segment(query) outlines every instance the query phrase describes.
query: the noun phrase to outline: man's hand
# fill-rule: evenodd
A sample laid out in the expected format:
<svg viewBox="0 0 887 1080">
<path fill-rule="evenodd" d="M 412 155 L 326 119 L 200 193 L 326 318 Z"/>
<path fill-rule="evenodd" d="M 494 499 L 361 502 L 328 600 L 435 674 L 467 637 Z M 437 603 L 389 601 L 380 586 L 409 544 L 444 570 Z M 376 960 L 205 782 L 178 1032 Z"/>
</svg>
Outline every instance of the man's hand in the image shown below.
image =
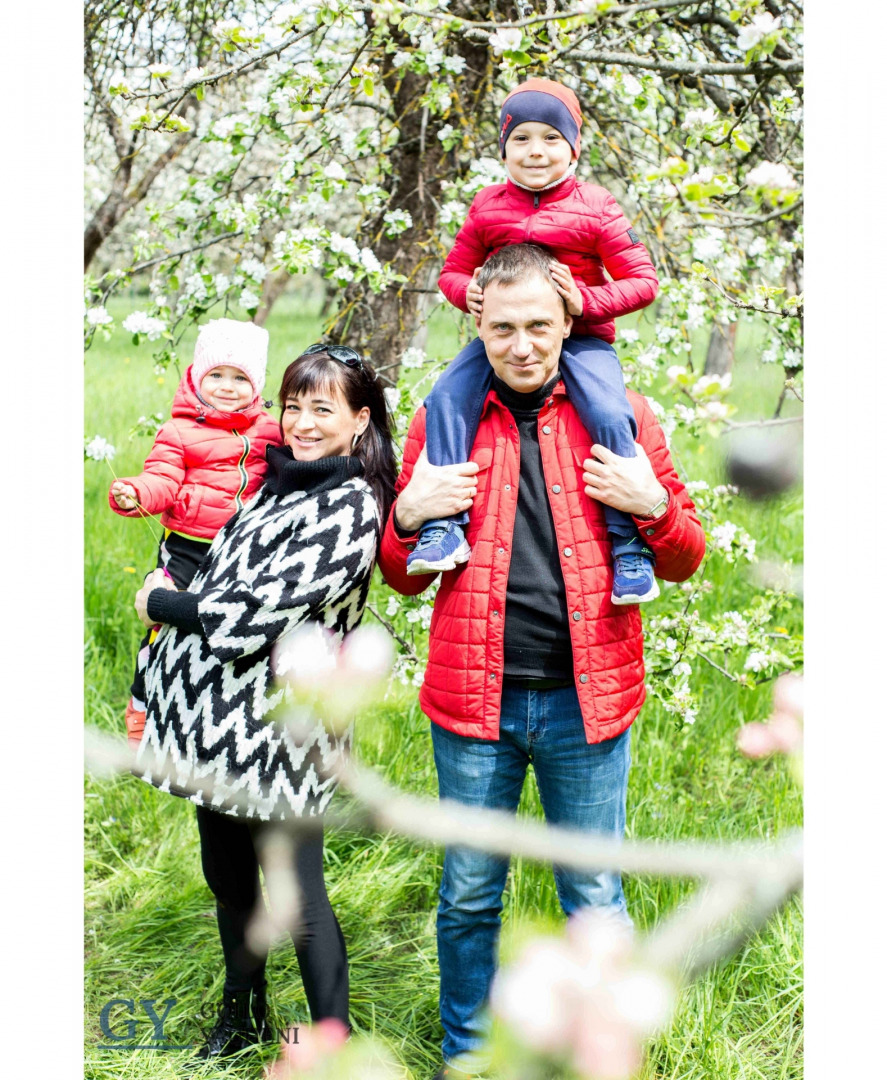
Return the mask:
<svg viewBox="0 0 887 1080">
<path fill-rule="evenodd" d="M 111 486 L 110 493 L 119 509 L 126 510 L 134 509 L 138 506 L 137 497 L 137 492 L 132 486 L 120 480 L 116 480 Z"/>
<path fill-rule="evenodd" d="M 636 443 L 637 456 L 633 458 L 620 457 L 605 447 L 596 444 L 591 447 L 593 458 L 584 460 L 582 478 L 585 485 L 584 491 L 588 496 L 614 508 L 634 515 L 643 516 L 667 493 L 656 477 L 642 444 Z"/>
<path fill-rule="evenodd" d="M 469 313 L 477 319 L 481 318 L 483 301 L 483 291 L 477 284 L 477 279 L 480 273 L 481 268 L 477 267 L 474 271 L 472 278 L 467 287 L 466 300 Z"/>
<path fill-rule="evenodd" d="M 570 268 L 566 265 L 558 262 L 551 268 L 551 275 L 556 285 L 559 295 L 564 299 L 569 315 L 578 317 L 583 314 L 584 302 L 581 294 L 573 278 Z"/>
<path fill-rule="evenodd" d="M 417 460 L 409 482 L 398 497 L 395 507 L 395 519 L 398 526 L 406 532 L 415 532 L 428 520 L 452 516 L 470 508 L 477 491 L 475 476 L 479 469 L 477 463 L 471 461 L 445 466 L 434 466 L 428 462 L 424 446 Z"/>
<path fill-rule="evenodd" d="M 176 587 L 174 583 L 161 568 L 157 568 L 147 576 L 143 585 L 137 593 L 135 599 L 135 608 L 139 618 L 146 627 L 151 629 L 157 622 L 149 617 L 147 611 L 147 604 L 149 595 L 154 589 L 163 588 L 175 591 Z"/>
</svg>

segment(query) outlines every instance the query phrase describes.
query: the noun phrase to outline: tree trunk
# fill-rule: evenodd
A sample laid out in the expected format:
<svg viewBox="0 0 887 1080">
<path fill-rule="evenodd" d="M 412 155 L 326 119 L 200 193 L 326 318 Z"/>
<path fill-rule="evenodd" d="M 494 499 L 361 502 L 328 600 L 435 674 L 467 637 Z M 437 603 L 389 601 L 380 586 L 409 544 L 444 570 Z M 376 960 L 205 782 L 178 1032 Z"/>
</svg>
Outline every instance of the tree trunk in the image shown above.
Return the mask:
<svg viewBox="0 0 887 1080">
<path fill-rule="evenodd" d="M 704 368 L 704 375 L 723 375 L 732 371 L 735 351 L 735 341 L 737 326 L 737 322 L 722 323 L 717 321 L 713 323 Z"/>
<path fill-rule="evenodd" d="M 274 304 L 286 289 L 291 280 L 291 276 L 288 271 L 284 269 L 268 275 L 263 283 L 261 303 L 252 321 L 257 325 L 263 327 Z"/>
<path fill-rule="evenodd" d="M 403 209 L 411 213 L 412 226 L 396 237 L 386 237 L 382 213 L 364 226 L 357 241 L 372 248 L 381 262 L 390 262 L 407 280 L 374 295 L 363 282 L 347 288 L 328 336 L 358 349 L 377 367 L 384 368 L 386 381 L 396 382 L 402 354 L 414 338 L 421 311 L 419 301 L 426 288 L 430 269 L 441 259 L 436 235 L 442 180 L 448 173 L 446 154 L 436 132 L 447 121 L 430 115 L 419 103 L 432 77 L 394 68 L 389 55 L 382 78 L 391 98 L 391 114 L 399 129 L 399 139 L 389 155 L 392 169 L 388 183 L 391 196 L 387 209 Z M 488 73 L 489 59 L 486 44 L 478 44 L 461 38 L 459 53 L 468 62 L 459 86 L 462 109 L 468 114 L 482 107 L 483 93 L 490 95 Z M 480 4 L 459 4 L 459 15 L 484 14 Z M 409 41 L 394 35 L 399 44 L 409 47 Z"/>
</svg>

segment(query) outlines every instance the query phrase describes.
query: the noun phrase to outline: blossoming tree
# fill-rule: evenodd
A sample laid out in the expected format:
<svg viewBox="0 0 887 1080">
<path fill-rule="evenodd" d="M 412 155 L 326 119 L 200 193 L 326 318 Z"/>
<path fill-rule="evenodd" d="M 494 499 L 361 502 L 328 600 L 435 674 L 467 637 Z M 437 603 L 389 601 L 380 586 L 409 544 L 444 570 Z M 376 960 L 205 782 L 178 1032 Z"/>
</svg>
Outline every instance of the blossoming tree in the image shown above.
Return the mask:
<svg viewBox="0 0 887 1080">
<path fill-rule="evenodd" d="M 270 306 L 281 282 L 306 273 L 324 280 L 330 301 L 328 333 L 365 351 L 388 380 L 402 425 L 431 377 L 420 331 L 437 298 L 436 272 L 476 190 L 505 176 L 496 152 L 497 106 L 508 89 L 531 74 L 556 78 L 576 89 L 586 121 L 580 175 L 613 189 L 653 256 L 662 284 L 656 309 L 622 321 L 618 344 L 628 384 L 650 395 L 664 429 L 702 438 L 735 428 L 728 349 L 740 314 L 750 322 L 761 362 L 782 367 L 783 379 L 765 423 L 790 425 L 785 403 L 801 397 L 802 262 L 800 6 L 790 0 L 698 0 L 477 2 L 473 0 L 382 0 L 373 4 L 336 0 L 208 0 L 196 5 L 169 0 L 143 7 L 93 0 L 87 5 L 88 195 L 86 338 L 119 332 L 105 304 L 115 290 L 137 278 L 149 284 L 151 304 L 127 317 L 120 328 L 151 349 L 158 369 L 180 362 L 176 347 L 186 327 L 237 306 L 251 317 Z M 756 540 L 728 519 L 735 489 L 692 480 L 690 485 L 709 534 L 710 561 L 693 581 L 670 591 L 647 622 L 650 687 L 680 724 L 692 723 L 699 712 L 692 677 L 701 663 L 750 688 L 799 663 L 800 641 L 775 624 L 793 599 L 766 579 L 747 610 L 700 614 L 711 565 L 754 561 Z M 431 606 L 392 598 L 373 610 L 402 644 L 397 672 L 406 680 L 418 680 Z M 472 332 L 467 319 L 457 317 L 463 337 Z M 700 349 L 712 334 L 707 366 Z"/>
</svg>

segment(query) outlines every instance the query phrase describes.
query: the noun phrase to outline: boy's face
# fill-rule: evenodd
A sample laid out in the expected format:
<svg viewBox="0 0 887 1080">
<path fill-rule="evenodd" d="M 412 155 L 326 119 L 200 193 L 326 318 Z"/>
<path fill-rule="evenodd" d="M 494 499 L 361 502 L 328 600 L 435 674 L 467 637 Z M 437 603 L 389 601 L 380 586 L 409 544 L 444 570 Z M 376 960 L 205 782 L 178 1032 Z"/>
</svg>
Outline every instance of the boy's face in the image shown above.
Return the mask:
<svg viewBox="0 0 887 1080">
<path fill-rule="evenodd" d="M 540 189 L 562 178 L 572 162 L 572 147 L 558 130 L 542 122 L 528 121 L 518 125 L 509 136 L 505 145 L 505 160 L 513 179 L 526 187 Z"/>
<path fill-rule="evenodd" d="M 228 365 L 221 365 L 210 370 L 201 380 L 200 389 L 201 397 L 210 405 L 221 412 L 234 412 L 246 408 L 254 397 L 251 381 L 241 370 Z"/>
</svg>

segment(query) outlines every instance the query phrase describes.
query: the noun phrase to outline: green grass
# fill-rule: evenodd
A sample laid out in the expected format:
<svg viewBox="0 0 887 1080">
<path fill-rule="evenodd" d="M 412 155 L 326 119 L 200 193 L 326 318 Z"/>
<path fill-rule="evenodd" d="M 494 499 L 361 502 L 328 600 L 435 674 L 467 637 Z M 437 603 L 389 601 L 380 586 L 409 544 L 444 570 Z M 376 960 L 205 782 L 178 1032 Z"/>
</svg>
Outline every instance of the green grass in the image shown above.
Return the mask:
<svg viewBox="0 0 887 1080">
<path fill-rule="evenodd" d="M 149 1080 L 181 1075 L 182 1052 L 113 1052 L 100 1049 L 99 1011 L 110 998 L 177 998 L 165 1033 L 186 1043 L 199 1038 L 197 1017 L 218 1001 L 223 977 L 212 899 L 201 875 L 195 821 L 190 807 L 130 777 L 86 782 L 86 1077 Z M 403 1077 L 426 1080 L 438 1065 L 437 973 L 433 912 L 442 854 L 397 837 L 327 833 L 327 881 L 350 952 L 352 1012 L 356 1030 L 378 1036 L 403 1065 Z M 714 670 L 701 673 L 701 714 L 695 726 L 680 733 L 654 702 L 647 705 L 633 728 L 628 833 L 634 837 L 728 841 L 773 837 L 801 822 L 801 797 L 782 759 L 753 764 L 735 752 L 737 724 L 769 714 L 769 690 L 750 691 L 726 683 Z M 801 1076 L 801 910 L 792 902 L 745 948 L 682 993 L 672 1024 L 651 1046 L 642 1080 L 787 1080 Z M 131 606 L 139 574 L 153 565 L 156 544 L 145 524 L 112 515 L 105 499 L 111 476 L 106 464 L 85 463 L 86 721 L 118 734 L 140 628 Z M 122 335 L 93 347 L 86 357 L 86 434 L 101 433 L 119 447 L 113 466 L 120 476 L 140 470 L 150 438 L 126 439 L 137 416 L 168 408 L 177 378 L 171 371 L 160 385 L 153 375 L 148 346 L 135 349 Z M 358 719 L 355 752 L 390 781 L 412 792 L 436 792 L 428 726 L 411 693 L 397 686 L 385 702 Z M 737 505 L 730 518 L 758 537 L 760 555 L 800 561 L 802 530 L 800 499 L 792 495 L 768 506 Z M 515 860 L 504 913 L 503 948 L 507 950 L 524 918 L 561 921 L 549 868 Z M 267 324 L 272 338 L 267 389 L 272 394 L 286 363 L 319 334 L 320 320 L 311 297 L 282 297 Z M 778 373 L 754 364 L 755 336 L 742 326 L 734 382 L 741 416 L 766 415 L 778 391 Z M 640 931 L 646 931 L 695 889 L 695 882 L 632 876 L 626 880 L 627 903 Z M 305 1023 L 308 1013 L 292 948 L 283 942 L 272 950 L 269 971 L 275 1017 L 280 1022 Z M 704 600 L 707 611 L 743 607 L 750 588 L 741 569 L 725 566 L 710 575 L 715 587 Z M 675 448 L 685 478 L 719 480 L 717 446 L 685 440 Z M 456 345 L 456 324 L 442 308 L 433 317 L 428 353 L 441 356 Z M 194 1076 L 257 1076 L 261 1070 L 254 1056 L 224 1068 L 210 1067 Z M 541 815 L 532 777 L 524 790 L 521 812 Z M 120 316 L 137 303 L 124 299 L 110 309 Z M 787 612 L 786 625 L 798 627 L 800 612 Z"/>
</svg>

